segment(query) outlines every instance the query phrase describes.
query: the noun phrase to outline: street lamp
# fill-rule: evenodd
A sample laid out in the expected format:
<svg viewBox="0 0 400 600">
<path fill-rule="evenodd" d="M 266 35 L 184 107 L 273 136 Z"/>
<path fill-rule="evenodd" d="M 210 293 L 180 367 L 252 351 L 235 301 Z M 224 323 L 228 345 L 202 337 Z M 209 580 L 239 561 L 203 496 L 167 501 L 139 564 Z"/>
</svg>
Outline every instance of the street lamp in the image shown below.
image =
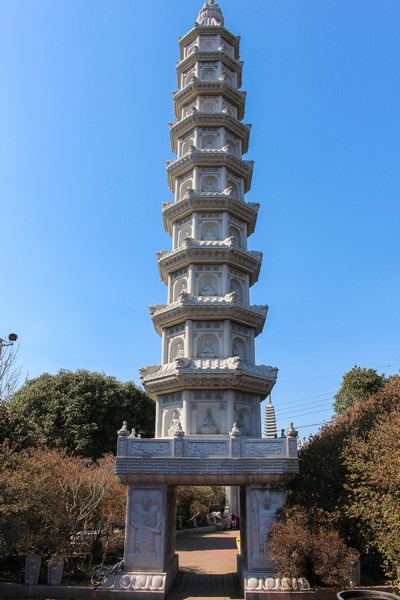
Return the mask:
<svg viewBox="0 0 400 600">
<path fill-rule="evenodd" d="M 17 342 L 18 336 L 18 335 L 14 333 L 10 333 L 8 336 L 8 341 L 7 341 L 2 338 L 0 338 L 0 358 L 1 360 L 2 350 L 3 348 L 7 346 L 13 345 L 16 340 Z"/>
</svg>

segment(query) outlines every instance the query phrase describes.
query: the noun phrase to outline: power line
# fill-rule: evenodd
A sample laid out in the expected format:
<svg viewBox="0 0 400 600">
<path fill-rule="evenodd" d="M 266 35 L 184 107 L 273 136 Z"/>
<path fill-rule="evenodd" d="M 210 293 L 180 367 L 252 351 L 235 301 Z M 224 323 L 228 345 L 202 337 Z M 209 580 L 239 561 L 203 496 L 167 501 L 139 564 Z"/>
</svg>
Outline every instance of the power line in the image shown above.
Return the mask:
<svg viewBox="0 0 400 600">
<path fill-rule="evenodd" d="M 341 375 L 343 375 L 343 373 L 333 373 L 335 374 L 330 374 L 320 375 L 312 377 L 310 377 L 295 379 L 279 381 L 280 384 L 293 383 L 295 382 L 306 381 L 323 378 L 336 376 Z M 369 367 L 376 370 L 378 369 L 389 368 L 395 366 L 400 365 L 400 362 L 395 362 L 395 363 L 384 365 L 377 366 L 373 367 Z"/>
<path fill-rule="evenodd" d="M 276 414 L 281 413 L 286 413 L 291 410 L 296 410 L 305 408 L 316 405 L 321 406 L 326 405 L 324 404 L 329 403 L 329 405 L 333 405 L 332 404 L 333 397 L 326 399 L 322 401 L 321 400 L 309 402 L 309 403 L 294 405 L 292 407 L 276 408 L 275 410 Z"/>
<path fill-rule="evenodd" d="M 288 413 L 286 417 L 288 419 L 292 419 L 306 416 L 312 414 L 317 414 L 330 411 L 331 413 L 331 408 L 327 408 L 325 409 L 312 411 L 296 413 Z M 280 416 L 279 419 L 284 421 L 285 417 L 286 416 Z"/>
<path fill-rule="evenodd" d="M 324 422 L 312 424 L 299 426 L 298 427 L 296 426 L 297 431 L 299 429 L 300 429 L 312 427 L 321 426 L 326 424 L 326 421 L 324 421 Z"/>
<path fill-rule="evenodd" d="M 334 392 L 327 392 L 325 393 L 316 395 L 302 398 L 296 401 L 284 402 L 279 402 L 279 406 L 289 406 L 293 404 L 297 404 L 306 400 L 317 398 L 320 398 L 324 396 L 329 395 L 333 397 Z"/>
</svg>

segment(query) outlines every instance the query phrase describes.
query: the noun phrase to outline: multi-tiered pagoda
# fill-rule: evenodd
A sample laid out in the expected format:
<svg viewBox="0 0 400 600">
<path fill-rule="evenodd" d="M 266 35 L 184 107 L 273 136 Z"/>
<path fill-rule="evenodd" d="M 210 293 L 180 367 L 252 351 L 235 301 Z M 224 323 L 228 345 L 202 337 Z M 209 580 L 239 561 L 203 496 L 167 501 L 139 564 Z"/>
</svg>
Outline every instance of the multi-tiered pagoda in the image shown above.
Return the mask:
<svg viewBox="0 0 400 600">
<path fill-rule="evenodd" d="M 276 510 L 283 502 L 282 482 L 287 474 L 297 471 L 296 439 L 291 435 L 275 439 L 262 439 L 260 404 L 270 392 L 276 380 L 277 368 L 255 364 L 255 339 L 262 331 L 268 307 L 250 305 L 249 290 L 259 277 L 262 253 L 247 249 L 248 239 L 255 229 L 259 205 L 244 201 L 251 185 L 253 162 L 242 158 L 248 152 L 250 125 L 243 123 L 246 95 L 242 90 L 242 63 L 239 56 L 240 39 L 225 28 L 223 16 L 219 5 L 209 0 L 200 11 L 194 26 L 180 41 L 180 59 L 176 66 L 178 91 L 173 94 L 176 121 L 170 126 L 172 148 L 178 157 L 167 163 L 168 184 L 175 198 L 162 206 L 164 228 L 172 237 L 172 249 L 157 253 L 160 275 L 168 289 L 166 303 L 150 306 L 153 323 L 162 340 L 162 363 L 141 369 L 141 378 L 146 389 L 155 400 L 157 409 L 155 439 L 140 439 L 124 427 L 119 434 L 116 472 L 129 486 L 124 585 L 131 589 L 166 592 L 177 571 L 174 539 L 175 523 L 175 486 L 184 484 L 240 486 L 242 524 L 240 570 L 245 587 L 248 580 L 263 579 L 271 569 L 267 559 L 267 538 Z"/>
<path fill-rule="evenodd" d="M 243 160 L 243 156 L 248 150 L 250 125 L 243 124 L 246 92 L 240 91 L 242 83 L 242 63 L 239 59 L 239 39 L 224 28 L 223 16 L 217 4 L 208 1 L 200 12 L 194 28 L 180 40 L 180 60 L 177 65 L 177 83 L 180 90 L 174 94 L 176 123 L 171 124 L 171 144 L 178 157 L 167 165 L 169 187 L 174 195 L 174 201 L 163 205 L 164 228 L 172 236 L 172 250 L 157 253 L 161 278 L 168 287 L 168 303 L 151 307 L 153 323 L 162 340 L 162 364 L 142 370 L 142 381 L 157 403 L 156 437 L 168 437 L 172 422 L 178 419 L 185 434 L 192 436 L 227 436 L 235 423 L 243 436 L 257 437 L 261 436 L 260 403 L 270 391 L 276 380 L 277 369 L 255 364 L 254 339 L 261 332 L 266 318 L 267 306 L 250 305 L 249 290 L 258 279 L 262 257 L 261 252 L 247 250 L 248 237 L 254 232 L 259 204 L 245 202 L 245 195 L 250 189 L 254 161 Z"/>
</svg>

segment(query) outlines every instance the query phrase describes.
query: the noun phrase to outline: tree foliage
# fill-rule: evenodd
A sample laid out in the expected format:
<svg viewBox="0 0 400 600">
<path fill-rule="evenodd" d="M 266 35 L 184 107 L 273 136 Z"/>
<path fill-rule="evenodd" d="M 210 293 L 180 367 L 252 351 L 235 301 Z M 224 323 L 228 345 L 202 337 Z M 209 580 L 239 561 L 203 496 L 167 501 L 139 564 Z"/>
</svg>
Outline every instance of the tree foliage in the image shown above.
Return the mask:
<svg viewBox="0 0 400 600">
<path fill-rule="evenodd" d="M 375 369 L 369 368 L 363 368 L 355 366 L 343 376 L 341 387 L 335 396 L 335 401 L 333 406 L 336 414 L 341 414 L 357 401 L 362 400 L 381 389 L 385 381 L 385 374 L 379 375 Z"/>
<path fill-rule="evenodd" d="M 400 378 L 396 376 L 387 379 L 380 385 L 379 390 L 360 398 L 312 437 L 299 454 L 299 474 L 288 487 L 287 502 L 289 507 L 300 505 L 311 515 L 317 510 L 336 515 L 334 528 L 347 545 L 355 547 L 363 553 L 362 560 L 374 548 L 378 551 L 377 558 L 386 560 L 393 565 L 399 532 L 400 512 L 400 485 L 398 470 L 400 462 L 399 447 L 399 428 Z"/>
<path fill-rule="evenodd" d="M 15 556 L 21 563 L 25 556 L 32 552 L 38 553 L 45 561 L 53 554 L 60 555 L 67 559 L 70 571 L 75 557 L 81 557 L 88 549 L 87 540 L 81 532 L 95 531 L 107 538 L 111 536 L 115 529 L 124 527 L 126 495 L 126 489 L 117 479 L 113 472 L 114 457 L 105 457 L 96 463 L 75 457 L 68 457 L 65 453 L 43 448 L 29 448 L 18 452 L 5 442 L 0 448 L 0 562 Z"/>
<path fill-rule="evenodd" d="M 343 452 L 346 467 L 349 473 L 345 489 L 349 496 L 348 516 L 361 521 L 368 532 L 371 543 L 385 558 L 392 574 L 396 574 L 399 549 L 400 529 L 400 381 L 396 379 L 387 383 L 384 389 L 377 393 L 374 398 L 374 405 L 391 402 L 391 408 L 388 412 L 378 415 L 374 427 L 363 436 L 353 437 Z"/>
<path fill-rule="evenodd" d="M 151 437 L 154 432 L 154 402 L 140 389 L 130 382 L 122 383 L 115 378 L 101 373 L 82 370 L 74 372 L 62 370 L 57 374 L 51 375 L 46 373 L 29 381 L 14 394 L 9 404 L 9 409 L 12 426 L 12 439 L 16 441 L 24 440 L 26 444 L 41 444 L 47 447 L 65 450 L 67 453 L 96 459 L 110 452 L 115 453 L 117 431 L 125 420 L 144 437 Z"/>
<path fill-rule="evenodd" d="M 198 524 L 207 524 L 207 514 L 213 511 L 219 511 L 223 512 L 225 503 L 225 488 L 222 486 L 179 486 L 177 490 L 177 515 L 183 518 L 185 527 L 190 527 L 195 519 Z"/>
</svg>

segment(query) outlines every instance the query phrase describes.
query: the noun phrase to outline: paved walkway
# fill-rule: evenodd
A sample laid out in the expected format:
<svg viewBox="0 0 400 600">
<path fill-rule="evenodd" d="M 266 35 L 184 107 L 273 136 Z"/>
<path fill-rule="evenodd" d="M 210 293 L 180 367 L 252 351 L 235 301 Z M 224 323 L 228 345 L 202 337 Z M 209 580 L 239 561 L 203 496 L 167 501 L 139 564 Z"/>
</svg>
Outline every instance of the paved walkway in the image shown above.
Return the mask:
<svg viewBox="0 0 400 600">
<path fill-rule="evenodd" d="M 238 553 L 236 543 L 237 531 L 221 531 L 207 534 L 185 535 L 177 536 L 177 552 L 179 556 L 179 565 L 180 571 L 168 595 L 167 600 L 190 600 L 195 599 L 218 600 L 243 599 L 243 594 L 236 573 L 236 557 Z"/>
</svg>

